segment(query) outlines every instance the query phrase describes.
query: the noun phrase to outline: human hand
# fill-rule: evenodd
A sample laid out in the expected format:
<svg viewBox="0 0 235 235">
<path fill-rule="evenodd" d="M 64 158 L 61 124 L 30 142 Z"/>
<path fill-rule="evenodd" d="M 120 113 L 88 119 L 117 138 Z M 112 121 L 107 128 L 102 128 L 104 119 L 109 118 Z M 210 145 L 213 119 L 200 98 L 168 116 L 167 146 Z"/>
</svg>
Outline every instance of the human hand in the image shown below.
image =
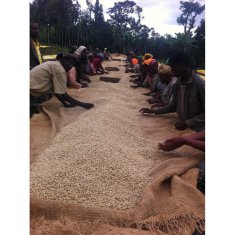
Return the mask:
<svg viewBox="0 0 235 235">
<path fill-rule="evenodd" d="M 69 103 L 64 103 L 64 107 L 68 108 L 75 107 L 77 105 Z"/>
<path fill-rule="evenodd" d="M 185 124 L 186 123 L 181 121 L 176 123 L 175 124 L 175 128 L 179 130 L 184 130 L 188 128 L 189 127 Z"/>
<path fill-rule="evenodd" d="M 152 104 L 151 109 L 155 109 L 156 108 L 161 107 L 161 104 L 157 103 L 153 104 L 153 106 Z"/>
<path fill-rule="evenodd" d="M 81 104 L 77 106 L 80 106 L 84 108 L 89 109 L 95 106 L 93 105 L 95 104 L 89 103 L 83 103 L 81 106 Z"/>
<path fill-rule="evenodd" d="M 149 104 L 153 104 L 157 101 L 156 98 L 152 98 L 147 100 Z"/>
<path fill-rule="evenodd" d="M 145 93 L 144 93 L 141 95 L 150 96 L 151 93 L 149 92 Z"/>
<path fill-rule="evenodd" d="M 184 139 L 181 137 L 175 137 L 173 138 L 168 139 L 163 143 L 159 143 L 158 146 L 160 150 L 167 151 L 171 151 L 176 149 L 180 147 L 184 144 Z"/>
<path fill-rule="evenodd" d="M 154 111 L 148 108 L 141 108 L 139 111 L 139 112 L 144 113 L 150 113 L 148 114 L 153 113 L 154 113 Z"/>
<path fill-rule="evenodd" d="M 84 86 L 82 84 L 78 83 L 77 87 L 78 85 L 78 89 L 82 88 Z"/>
<path fill-rule="evenodd" d="M 86 83 L 81 83 L 82 87 L 83 88 L 89 87 L 88 86 L 88 84 Z"/>
</svg>

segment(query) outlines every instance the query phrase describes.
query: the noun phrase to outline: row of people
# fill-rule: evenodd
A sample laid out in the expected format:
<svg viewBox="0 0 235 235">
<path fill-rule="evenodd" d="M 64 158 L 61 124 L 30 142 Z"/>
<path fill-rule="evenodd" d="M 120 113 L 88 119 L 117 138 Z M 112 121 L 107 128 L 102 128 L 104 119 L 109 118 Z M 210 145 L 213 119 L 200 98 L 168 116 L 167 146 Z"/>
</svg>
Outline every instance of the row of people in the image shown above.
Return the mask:
<svg viewBox="0 0 235 235">
<path fill-rule="evenodd" d="M 85 46 L 81 46 L 73 53 L 59 53 L 54 61 L 43 62 L 42 57 L 40 51 L 40 46 L 38 40 L 38 32 L 39 34 L 38 24 L 34 23 L 30 25 L 30 118 L 34 113 L 38 113 L 38 105 L 50 99 L 54 94 L 65 107 L 70 108 L 68 107 L 80 106 L 88 109 L 94 106 L 93 104 L 89 103 L 82 102 L 75 99 L 68 95 L 67 91 L 67 87 L 71 85 L 76 88 L 86 87 L 87 85 L 81 81 L 85 81 L 90 82 L 90 80 L 86 73 L 86 68 L 88 63 L 87 50 Z"/>
<path fill-rule="evenodd" d="M 149 108 L 141 108 L 140 112 L 144 114 L 153 114 L 157 115 L 176 112 L 179 120 L 175 125 L 175 128 L 179 130 L 184 130 L 188 128 L 193 129 L 196 133 L 184 136 L 177 136 L 166 140 L 162 143 L 159 143 L 159 149 L 163 151 L 172 151 L 184 145 L 188 145 L 205 152 L 205 81 L 193 71 L 190 58 L 186 53 L 178 52 L 170 57 L 167 64 L 160 64 L 154 59 L 152 55 L 147 52 L 141 60 L 132 52 L 127 59 L 128 65 L 126 72 L 132 72 L 136 73 L 137 78 L 130 80 L 134 83 L 133 88 L 141 87 L 145 87 L 151 90 L 143 95 L 151 96 L 153 97 L 147 100 L 151 107 Z M 198 182 L 198 188 L 205 194 L 205 161 L 203 160 L 199 165 L 200 172 Z M 139 71 L 134 71 L 134 65 L 136 62 L 138 58 Z"/>
<path fill-rule="evenodd" d="M 39 28 L 37 23 L 31 23 L 30 26 L 30 117 L 35 113 L 37 113 L 37 106 L 41 103 L 51 98 L 53 93 L 62 102 L 65 107 L 71 107 L 78 105 L 86 108 L 90 108 L 94 106 L 93 104 L 77 101 L 68 95 L 66 91 L 67 87 L 71 86 L 78 89 L 83 87 L 87 87 L 91 81 L 89 77 L 90 76 L 100 73 L 107 73 L 101 64 L 105 60 L 113 60 L 107 48 L 105 48 L 103 54 L 97 47 L 95 51 L 88 52 L 86 46 L 75 47 L 71 47 L 68 53 L 59 53 L 54 61 L 48 61 L 44 62 L 40 50 L 40 45 L 38 41 Z"/>
<path fill-rule="evenodd" d="M 98 73 L 107 73 L 102 65 L 102 61 L 112 59 L 111 55 L 107 48 L 105 48 L 103 54 L 97 47 L 95 51 L 89 52 L 85 46 L 76 47 L 72 46 L 69 51 L 69 53 L 74 55 L 77 59 L 76 65 L 68 72 L 69 80 L 68 85 L 78 88 L 87 86 L 87 82 L 91 82 L 89 77 Z M 30 24 L 30 70 L 36 66 L 42 63 L 43 61 L 40 51 L 40 45 L 38 41 L 38 36 L 39 30 L 37 22 Z"/>
<path fill-rule="evenodd" d="M 67 84 L 69 81 L 68 72 L 76 65 L 77 61 L 75 56 L 71 54 L 65 54 L 61 53 L 57 56 L 55 61 L 48 61 L 41 64 L 33 68 L 30 72 L 30 118 L 33 114 L 38 112 L 38 105 L 52 98 L 53 94 L 64 106 L 64 107 L 68 108 L 76 106 L 80 106 L 89 109 L 95 106 L 91 103 L 87 103 L 79 101 L 71 97 L 67 92 Z"/>
<path fill-rule="evenodd" d="M 204 130 L 205 126 L 205 81 L 198 75 L 193 72 L 191 61 L 189 55 L 183 52 L 179 52 L 168 58 L 168 64 L 159 64 L 150 53 L 145 54 L 139 64 L 140 69 L 136 79 L 131 80 L 134 84 L 130 86 L 134 88 L 141 87 L 145 87 L 151 90 L 143 95 L 151 96 L 153 97 L 147 100 L 152 106 L 149 108 L 141 108 L 139 112 L 146 114 L 153 114 L 157 115 L 176 112 L 179 120 L 174 126 L 179 130 L 190 128 L 196 131 Z M 134 53 L 129 56 L 129 61 L 133 61 L 137 58 Z"/>
</svg>

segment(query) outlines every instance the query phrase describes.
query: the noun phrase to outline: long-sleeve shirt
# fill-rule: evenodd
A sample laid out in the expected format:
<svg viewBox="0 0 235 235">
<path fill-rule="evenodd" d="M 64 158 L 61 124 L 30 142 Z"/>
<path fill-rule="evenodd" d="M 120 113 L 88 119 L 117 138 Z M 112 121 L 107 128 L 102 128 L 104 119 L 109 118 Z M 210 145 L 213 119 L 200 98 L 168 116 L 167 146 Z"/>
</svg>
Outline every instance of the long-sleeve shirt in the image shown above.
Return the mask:
<svg viewBox="0 0 235 235">
<path fill-rule="evenodd" d="M 173 97 L 173 91 L 174 85 L 175 85 L 177 81 L 177 77 L 172 77 L 171 81 L 169 83 L 165 88 L 163 91 L 163 96 L 162 98 L 165 105 L 167 105 L 169 102 L 170 104 L 170 102 Z"/>
<path fill-rule="evenodd" d="M 180 79 L 175 85 L 173 89 L 173 98 L 169 104 L 165 106 L 159 108 L 155 110 L 155 114 L 163 114 L 168 113 L 177 112 L 178 117 L 180 120 L 185 122 L 187 126 L 195 130 L 200 130 L 205 128 L 205 82 L 199 75 L 193 74 L 185 86 L 182 85 Z"/>
</svg>

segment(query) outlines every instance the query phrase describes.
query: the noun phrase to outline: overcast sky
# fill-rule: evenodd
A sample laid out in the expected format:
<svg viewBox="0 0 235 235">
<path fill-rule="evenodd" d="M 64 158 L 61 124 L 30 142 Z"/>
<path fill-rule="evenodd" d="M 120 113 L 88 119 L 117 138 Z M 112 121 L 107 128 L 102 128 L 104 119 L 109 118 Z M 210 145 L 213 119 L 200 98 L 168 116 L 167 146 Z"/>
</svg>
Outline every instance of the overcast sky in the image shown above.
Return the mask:
<svg viewBox="0 0 235 235">
<path fill-rule="evenodd" d="M 160 35 L 169 34 L 174 35 L 178 32 L 183 32 L 183 26 L 179 26 L 176 21 L 176 18 L 180 15 L 181 11 L 179 9 L 180 4 L 180 0 L 134 0 L 139 6 L 143 8 L 142 14 L 144 17 L 142 23 L 149 27 L 153 27 Z M 105 13 L 109 7 L 113 7 L 115 2 L 119 2 L 116 0 L 99 0 L 103 7 Z M 78 0 L 84 10 L 86 7 L 87 9 L 86 0 Z M 201 18 L 205 18 L 205 12 L 199 18 L 198 16 L 197 24 L 201 23 L 200 22 Z M 205 4 L 205 0 L 196 0 L 202 4 Z M 107 19 L 109 15 L 105 14 L 105 19 Z M 93 5 L 96 0 L 92 0 Z M 118 0 L 122 3 L 124 0 Z"/>
</svg>

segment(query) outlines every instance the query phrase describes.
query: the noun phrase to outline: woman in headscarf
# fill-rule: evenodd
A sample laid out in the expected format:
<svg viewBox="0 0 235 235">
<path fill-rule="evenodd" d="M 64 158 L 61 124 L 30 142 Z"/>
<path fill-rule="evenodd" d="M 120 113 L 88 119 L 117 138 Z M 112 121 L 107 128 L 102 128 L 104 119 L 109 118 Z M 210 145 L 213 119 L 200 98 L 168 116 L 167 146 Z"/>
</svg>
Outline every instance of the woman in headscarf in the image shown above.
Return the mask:
<svg viewBox="0 0 235 235">
<path fill-rule="evenodd" d="M 102 61 L 103 61 L 102 57 L 99 56 L 101 55 L 97 54 L 99 53 L 93 52 L 93 63 L 92 61 L 95 70 L 97 74 L 98 72 L 102 73 L 100 74 L 107 73 L 104 69 L 102 65 Z"/>
<path fill-rule="evenodd" d="M 134 52 L 131 56 L 130 62 L 130 66 L 126 68 L 126 72 L 125 70 L 126 73 L 131 72 L 136 73 L 140 73 L 140 69 L 139 60 L 138 60 L 136 55 L 135 54 Z"/>
<path fill-rule="evenodd" d="M 140 66 L 140 76 L 134 81 L 132 81 L 138 85 L 131 85 L 132 88 L 143 87 L 149 87 L 153 86 L 152 82 L 150 80 L 153 78 L 147 76 L 149 73 L 149 67 L 150 63 L 158 63 L 154 59 L 152 55 L 148 53 L 146 53 L 143 57 Z M 148 95 L 152 93 L 152 90 L 151 92 L 144 94 L 147 95 Z M 153 66 L 152 64 L 151 66 Z"/>
<path fill-rule="evenodd" d="M 142 62 L 140 66 L 140 71 L 142 76 L 142 80 L 144 81 L 147 75 L 148 71 L 148 66 L 150 63 L 150 62 L 154 60 L 152 55 L 148 53 L 147 53 L 143 56 L 142 61 Z"/>
<path fill-rule="evenodd" d="M 96 71 L 93 64 L 94 57 L 93 53 L 89 53 L 87 56 L 88 58 L 88 62 L 89 62 L 86 66 L 86 73 L 90 75 L 91 76 L 96 75 Z"/>
<path fill-rule="evenodd" d="M 86 74 L 86 67 L 88 63 L 87 52 L 87 48 L 84 46 L 80 46 L 74 53 L 77 59 L 76 72 L 77 70 L 77 79 L 79 83 L 82 80 L 89 82 L 92 82 Z"/>
<path fill-rule="evenodd" d="M 148 87 L 150 87 L 151 91 L 148 93 L 144 95 L 148 95 L 154 92 L 155 87 L 154 87 L 157 74 L 158 74 L 158 63 L 155 59 L 151 58 L 149 59 L 144 61 L 143 63 L 147 65 L 147 74 L 144 81 L 144 85 Z"/>
<path fill-rule="evenodd" d="M 87 54 L 87 48 L 85 46 L 81 46 L 78 48 L 77 49 L 75 52 L 75 54 L 77 54 L 79 56 L 86 56 Z"/>
<path fill-rule="evenodd" d="M 161 95 L 157 98 L 153 98 L 147 101 L 152 104 L 154 103 L 151 108 L 153 109 L 154 108 L 164 106 L 170 103 L 173 93 L 173 87 L 177 81 L 177 78 L 173 76 L 171 70 L 170 66 L 163 64 L 162 63 L 159 67 L 159 78 L 161 83 L 166 85 Z M 158 87 L 156 87 L 157 89 L 158 91 Z"/>
<path fill-rule="evenodd" d="M 109 61 L 111 59 L 112 60 L 112 58 L 111 55 L 108 49 L 107 48 L 104 48 L 103 56 L 104 55 L 104 60 L 108 60 Z M 111 58 L 109 59 L 109 58 Z"/>
</svg>

